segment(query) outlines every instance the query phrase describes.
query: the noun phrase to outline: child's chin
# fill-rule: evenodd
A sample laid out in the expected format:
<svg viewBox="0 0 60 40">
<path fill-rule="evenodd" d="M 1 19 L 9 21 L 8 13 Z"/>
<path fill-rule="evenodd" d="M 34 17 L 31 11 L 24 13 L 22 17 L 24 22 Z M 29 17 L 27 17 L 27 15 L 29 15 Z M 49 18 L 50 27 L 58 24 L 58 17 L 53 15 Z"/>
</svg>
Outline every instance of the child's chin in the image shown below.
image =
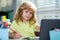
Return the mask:
<svg viewBox="0 0 60 40">
<path fill-rule="evenodd" d="M 27 18 L 26 21 L 29 21 L 29 18 Z"/>
</svg>

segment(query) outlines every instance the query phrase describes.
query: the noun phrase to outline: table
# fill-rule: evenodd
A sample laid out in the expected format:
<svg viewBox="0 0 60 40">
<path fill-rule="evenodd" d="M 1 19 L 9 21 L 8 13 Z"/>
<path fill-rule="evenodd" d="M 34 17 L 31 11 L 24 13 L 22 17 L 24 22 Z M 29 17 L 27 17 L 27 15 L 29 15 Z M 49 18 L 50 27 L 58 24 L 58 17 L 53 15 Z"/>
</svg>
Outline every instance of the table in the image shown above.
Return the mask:
<svg viewBox="0 0 60 40">
<path fill-rule="evenodd" d="M 40 37 L 34 37 L 34 39 L 32 38 L 27 39 L 23 38 L 15 39 L 8 39 L 11 40 L 39 40 Z"/>
</svg>

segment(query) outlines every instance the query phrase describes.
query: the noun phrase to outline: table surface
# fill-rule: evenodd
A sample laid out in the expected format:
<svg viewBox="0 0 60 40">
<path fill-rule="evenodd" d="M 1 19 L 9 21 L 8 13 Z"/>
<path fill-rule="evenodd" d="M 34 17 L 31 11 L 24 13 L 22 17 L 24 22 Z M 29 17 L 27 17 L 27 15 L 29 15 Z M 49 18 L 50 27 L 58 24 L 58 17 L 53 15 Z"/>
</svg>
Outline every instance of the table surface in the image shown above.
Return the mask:
<svg viewBox="0 0 60 40">
<path fill-rule="evenodd" d="M 40 37 L 33 37 L 35 38 L 24 39 L 25 38 L 13 39 L 8 39 L 11 40 L 39 40 Z"/>
</svg>

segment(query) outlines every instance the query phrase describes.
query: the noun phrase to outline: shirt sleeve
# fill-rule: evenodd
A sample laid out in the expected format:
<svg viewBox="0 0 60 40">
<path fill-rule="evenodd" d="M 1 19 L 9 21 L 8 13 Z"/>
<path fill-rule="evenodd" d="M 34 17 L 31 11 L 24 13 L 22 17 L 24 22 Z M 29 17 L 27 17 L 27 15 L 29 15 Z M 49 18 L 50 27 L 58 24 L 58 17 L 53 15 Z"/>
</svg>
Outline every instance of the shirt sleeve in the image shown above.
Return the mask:
<svg viewBox="0 0 60 40">
<path fill-rule="evenodd" d="M 13 21 L 12 22 L 12 23 L 10 27 L 10 32 L 13 32 L 17 30 L 17 27 L 18 25 L 15 20 Z"/>
</svg>

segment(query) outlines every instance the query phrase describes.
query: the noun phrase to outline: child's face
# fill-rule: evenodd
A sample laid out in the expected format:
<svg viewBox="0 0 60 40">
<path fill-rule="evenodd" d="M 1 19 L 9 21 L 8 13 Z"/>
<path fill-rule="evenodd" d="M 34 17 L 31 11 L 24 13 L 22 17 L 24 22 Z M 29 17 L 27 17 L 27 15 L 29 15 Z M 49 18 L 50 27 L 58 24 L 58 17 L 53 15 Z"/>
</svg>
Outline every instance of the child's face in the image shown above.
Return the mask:
<svg viewBox="0 0 60 40">
<path fill-rule="evenodd" d="M 27 21 L 31 19 L 32 15 L 32 11 L 28 11 L 26 8 L 24 11 L 23 9 L 23 15 L 22 13 L 23 20 L 26 20 Z"/>
</svg>

